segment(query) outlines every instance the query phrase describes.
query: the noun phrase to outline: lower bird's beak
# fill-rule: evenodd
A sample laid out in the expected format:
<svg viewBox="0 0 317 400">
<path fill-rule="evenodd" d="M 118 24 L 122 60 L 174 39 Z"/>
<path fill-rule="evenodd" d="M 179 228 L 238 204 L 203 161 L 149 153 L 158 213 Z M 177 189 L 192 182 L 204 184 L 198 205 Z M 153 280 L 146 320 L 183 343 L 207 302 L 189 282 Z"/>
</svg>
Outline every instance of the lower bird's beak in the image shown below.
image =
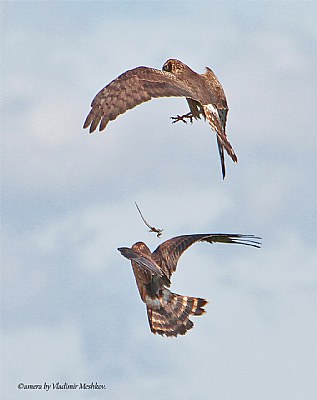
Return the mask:
<svg viewBox="0 0 317 400">
<path fill-rule="evenodd" d="M 124 257 L 127 257 L 127 254 L 129 253 L 129 249 L 130 251 L 132 250 L 126 247 L 121 247 L 117 249 Z"/>
</svg>

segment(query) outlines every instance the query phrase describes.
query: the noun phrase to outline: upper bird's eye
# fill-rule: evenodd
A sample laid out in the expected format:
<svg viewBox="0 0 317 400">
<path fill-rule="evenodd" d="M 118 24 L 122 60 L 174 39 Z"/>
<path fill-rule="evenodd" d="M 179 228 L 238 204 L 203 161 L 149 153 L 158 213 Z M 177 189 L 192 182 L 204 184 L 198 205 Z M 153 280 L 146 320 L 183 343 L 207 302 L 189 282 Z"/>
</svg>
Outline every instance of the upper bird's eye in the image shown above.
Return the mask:
<svg viewBox="0 0 317 400">
<path fill-rule="evenodd" d="M 168 62 L 163 65 L 163 70 L 167 72 L 171 72 L 172 68 L 172 66 L 171 62 Z"/>
</svg>

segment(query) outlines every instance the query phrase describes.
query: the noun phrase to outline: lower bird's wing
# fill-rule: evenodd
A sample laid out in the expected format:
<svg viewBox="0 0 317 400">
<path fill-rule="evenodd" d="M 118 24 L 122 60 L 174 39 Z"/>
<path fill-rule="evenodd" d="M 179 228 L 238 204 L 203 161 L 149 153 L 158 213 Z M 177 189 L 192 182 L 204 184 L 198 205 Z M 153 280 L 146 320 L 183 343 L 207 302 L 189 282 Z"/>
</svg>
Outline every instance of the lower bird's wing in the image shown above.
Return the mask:
<svg viewBox="0 0 317 400">
<path fill-rule="evenodd" d="M 224 234 L 218 233 L 216 234 L 202 234 L 184 235 L 172 238 L 164 242 L 160 245 L 157 248 L 152 254 L 152 258 L 156 261 L 165 274 L 169 278 L 176 269 L 178 261 L 183 252 L 194 243 L 199 242 L 219 243 L 238 244 L 255 247 L 260 247 L 260 238 L 253 235 L 231 234 Z"/>
<path fill-rule="evenodd" d="M 155 275 L 161 277 L 163 274 L 162 270 L 159 268 L 157 264 L 148 257 L 139 252 L 129 248 L 124 247 L 122 248 L 118 248 L 118 249 L 123 256 L 131 261 L 133 261 L 139 268 L 143 269 L 153 275 Z"/>
</svg>

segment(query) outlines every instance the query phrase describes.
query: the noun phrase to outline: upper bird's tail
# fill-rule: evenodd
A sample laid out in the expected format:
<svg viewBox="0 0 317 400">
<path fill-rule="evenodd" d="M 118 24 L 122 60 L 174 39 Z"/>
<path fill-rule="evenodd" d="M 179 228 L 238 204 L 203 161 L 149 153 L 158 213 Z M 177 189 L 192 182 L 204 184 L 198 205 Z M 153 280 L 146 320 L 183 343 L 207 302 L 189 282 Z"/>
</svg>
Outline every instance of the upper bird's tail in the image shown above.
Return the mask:
<svg viewBox="0 0 317 400">
<path fill-rule="evenodd" d="M 215 131 L 217 135 L 218 141 L 225 149 L 228 154 L 234 162 L 238 161 L 237 157 L 233 149 L 223 128 L 221 124 L 221 122 L 219 118 L 218 113 L 216 115 L 216 110 L 213 106 L 209 104 L 208 106 L 204 106 L 204 110 L 206 117 L 206 118 L 214 131 Z"/>
<path fill-rule="evenodd" d="M 206 312 L 202 307 L 207 304 L 206 299 L 184 296 L 173 293 L 168 289 L 165 288 L 160 291 L 158 299 L 152 302 L 146 302 L 147 306 L 147 312 L 151 331 L 155 334 L 170 336 L 183 335 L 194 326 L 193 322 L 188 318 L 192 315 L 201 315 Z"/>
<path fill-rule="evenodd" d="M 224 151 L 223 149 L 224 147 L 221 141 L 220 140 L 218 134 L 217 136 L 217 140 L 218 150 L 220 158 L 221 163 L 222 175 L 223 179 L 225 178 L 226 172 L 224 156 Z"/>
</svg>

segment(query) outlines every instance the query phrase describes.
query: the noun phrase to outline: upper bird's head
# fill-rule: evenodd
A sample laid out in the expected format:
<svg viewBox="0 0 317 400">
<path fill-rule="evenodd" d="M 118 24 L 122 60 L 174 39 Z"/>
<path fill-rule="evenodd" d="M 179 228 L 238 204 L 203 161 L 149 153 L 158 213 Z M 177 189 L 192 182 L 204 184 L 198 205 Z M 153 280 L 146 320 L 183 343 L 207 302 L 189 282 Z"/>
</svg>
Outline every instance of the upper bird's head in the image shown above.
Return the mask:
<svg viewBox="0 0 317 400">
<path fill-rule="evenodd" d="M 175 75 L 179 75 L 184 73 L 186 70 L 190 70 L 190 69 L 187 65 L 176 59 L 168 59 L 164 64 L 162 68 L 163 71 L 171 73 Z"/>
</svg>

